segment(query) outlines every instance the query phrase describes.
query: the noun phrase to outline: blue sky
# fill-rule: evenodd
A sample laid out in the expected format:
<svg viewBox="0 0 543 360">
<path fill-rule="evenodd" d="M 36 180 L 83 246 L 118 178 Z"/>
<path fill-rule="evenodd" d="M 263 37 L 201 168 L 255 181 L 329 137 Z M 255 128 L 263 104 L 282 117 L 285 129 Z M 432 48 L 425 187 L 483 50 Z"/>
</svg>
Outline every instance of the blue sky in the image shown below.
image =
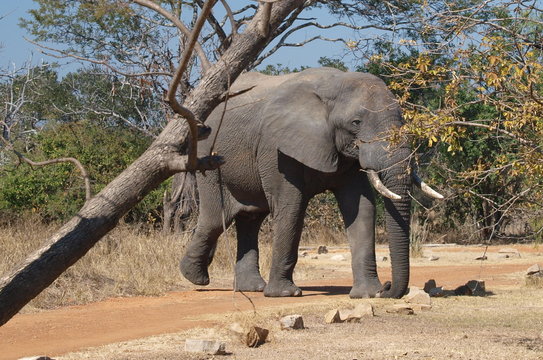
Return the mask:
<svg viewBox="0 0 543 360">
<path fill-rule="evenodd" d="M 27 16 L 27 10 L 37 7 L 33 0 L 24 0 L 10 1 L 2 0 L 0 4 L 0 43 L 2 47 L 0 51 L 0 67 L 13 66 L 19 67 L 30 60 L 34 63 L 59 61 L 45 56 L 32 44 L 26 41 L 23 37 L 29 37 L 25 30 L 18 26 L 19 19 Z M 317 62 L 320 56 L 341 57 L 345 51 L 344 45 L 337 43 L 331 43 L 320 41 L 316 41 L 301 48 L 284 48 L 278 51 L 274 56 L 267 60 L 264 64 L 275 64 L 280 63 L 291 68 L 303 65 L 310 66 L 317 66 Z M 342 30 L 334 29 L 324 33 L 330 37 L 341 37 L 348 39 L 355 37 L 351 30 Z M 335 21 L 324 10 L 317 10 L 310 15 L 317 18 L 323 23 L 331 23 Z M 310 29 L 300 31 L 293 40 L 299 41 L 315 35 L 315 30 Z M 232 7 L 236 7 L 235 3 L 242 0 L 231 1 Z"/>
</svg>

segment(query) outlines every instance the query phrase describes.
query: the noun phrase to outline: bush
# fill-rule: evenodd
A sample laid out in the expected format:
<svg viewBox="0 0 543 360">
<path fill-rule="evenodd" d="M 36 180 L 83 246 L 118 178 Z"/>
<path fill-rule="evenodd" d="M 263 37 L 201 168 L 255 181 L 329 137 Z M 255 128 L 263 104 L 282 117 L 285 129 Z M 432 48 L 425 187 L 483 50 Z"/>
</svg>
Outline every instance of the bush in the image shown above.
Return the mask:
<svg viewBox="0 0 543 360">
<path fill-rule="evenodd" d="M 147 148 L 151 140 L 128 128 L 120 126 L 107 127 L 102 123 L 79 122 L 75 123 L 56 123 L 48 125 L 25 146 L 30 149 L 25 155 L 35 161 L 40 161 L 62 157 L 75 157 L 85 166 L 90 176 L 94 195 L 98 192 Z M 3 166 L 0 181 L 0 219 L 8 219 L 29 211 L 36 214 L 46 221 L 64 220 L 75 214 L 83 205 L 85 198 L 84 183 L 79 172 L 69 163 L 62 163 L 33 169 L 25 164 L 18 164 L 14 161 Z M 139 206 L 131 211 L 128 218 L 132 220 L 148 220 L 157 218 L 163 190 L 158 190 L 149 195 Z"/>
</svg>

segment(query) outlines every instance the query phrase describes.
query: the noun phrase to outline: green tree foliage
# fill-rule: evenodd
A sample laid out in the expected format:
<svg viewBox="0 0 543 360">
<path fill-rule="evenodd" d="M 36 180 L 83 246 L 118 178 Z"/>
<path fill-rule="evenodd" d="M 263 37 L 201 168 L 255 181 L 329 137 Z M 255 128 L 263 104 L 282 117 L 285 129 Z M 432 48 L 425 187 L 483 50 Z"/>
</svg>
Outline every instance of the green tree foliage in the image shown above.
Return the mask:
<svg viewBox="0 0 543 360">
<path fill-rule="evenodd" d="M 98 191 L 143 152 L 151 141 L 137 132 L 123 127 L 106 127 L 99 123 L 83 121 L 75 123 L 50 123 L 32 139 L 32 150 L 25 155 L 36 161 L 40 161 L 69 156 L 74 157 L 84 164 L 90 175 L 94 192 Z M 37 213 L 46 221 L 67 219 L 79 210 L 86 199 L 81 176 L 68 162 L 32 169 L 29 165 L 12 163 L 3 167 L 0 179 L 0 214 L 8 217 L 27 212 Z M 150 206 L 155 208 L 154 198 L 142 204 L 130 216 L 145 220 L 147 216 L 144 209 Z"/>
<path fill-rule="evenodd" d="M 158 131 L 158 124 L 151 119 L 162 119 L 160 109 L 152 96 L 142 95 L 135 89 L 121 82 L 115 77 L 88 69 L 68 74 L 61 81 L 53 67 L 39 67 L 24 72 L 0 84 L 0 93 L 6 104 L 2 114 L 4 128 L 9 130 L 4 137 L 11 145 L 6 142 L 1 149 L 0 180 L 0 217 L 6 220 L 28 212 L 36 213 L 46 221 L 63 220 L 77 212 L 84 202 L 85 194 L 83 181 L 77 169 L 70 163 L 63 163 L 32 169 L 28 164 L 20 163 L 10 149 L 12 147 L 28 158 L 36 162 L 58 158 L 73 157 L 81 162 L 90 175 L 94 194 L 100 190 L 144 151 L 152 140 L 152 133 Z M 159 216 L 163 189 L 153 193 L 128 214 L 127 220 L 154 222 Z M 8 112 L 10 99 L 21 105 L 15 110 Z"/>
</svg>

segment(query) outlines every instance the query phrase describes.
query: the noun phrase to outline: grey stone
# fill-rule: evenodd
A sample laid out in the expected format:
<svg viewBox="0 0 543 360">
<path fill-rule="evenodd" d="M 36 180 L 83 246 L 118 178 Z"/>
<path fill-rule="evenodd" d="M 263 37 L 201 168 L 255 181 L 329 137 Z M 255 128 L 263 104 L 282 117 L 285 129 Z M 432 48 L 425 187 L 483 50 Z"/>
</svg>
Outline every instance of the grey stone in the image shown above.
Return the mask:
<svg viewBox="0 0 543 360">
<path fill-rule="evenodd" d="M 225 347 L 226 349 L 226 343 L 222 341 L 216 340 L 192 339 L 186 339 L 185 344 L 185 351 L 190 352 L 211 354 L 212 355 L 222 355 L 226 354 Z"/>
<path fill-rule="evenodd" d="M 295 330 L 300 329 L 304 329 L 304 325 L 303 318 L 301 315 L 289 315 L 280 319 L 281 329 L 293 329 Z"/>
<path fill-rule="evenodd" d="M 252 326 L 247 333 L 245 339 L 245 344 L 249 347 L 256 347 L 261 345 L 264 344 L 266 340 L 269 333 L 268 329 Z"/>
<path fill-rule="evenodd" d="M 365 317 L 373 317 L 374 315 L 374 309 L 371 303 L 359 303 L 352 311 L 352 312 L 351 316 L 360 317 L 358 318 Z"/>
<path fill-rule="evenodd" d="M 532 276 L 542 272 L 539 264 L 534 264 L 527 269 L 526 274 L 528 276 Z"/>
<path fill-rule="evenodd" d="M 326 246 L 322 245 L 318 247 L 317 252 L 319 254 L 327 254 L 328 252 L 328 250 Z"/>
<path fill-rule="evenodd" d="M 408 303 L 418 304 L 431 305 L 432 303 L 429 294 L 420 289 L 416 287 L 411 287 L 409 292 L 408 294 L 404 296 L 404 300 Z"/>
<path fill-rule="evenodd" d="M 327 324 L 337 323 L 341 323 L 342 322 L 340 318 L 340 313 L 338 309 L 332 309 L 326 313 L 324 319 Z"/>
<path fill-rule="evenodd" d="M 306 251 L 304 251 L 300 253 L 300 257 L 307 257 L 308 256 L 308 252 Z"/>
<path fill-rule="evenodd" d="M 431 289 L 433 289 L 437 287 L 436 281 L 433 279 L 429 279 L 425 284 L 423 290 L 427 293 L 429 293 Z"/>
<path fill-rule="evenodd" d="M 486 295 L 485 282 L 482 280 L 470 280 L 464 285 L 467 286 L 471 291 L 471 295 L 476 296 L 484 296 Z"/>
<path fill-rule="evenodd" d="M 346 257 L 344 255 L 339 254 L 332 256 L 330 259 L 330 260 L 335 261 L 345 261 L 346 259 Z"/>
<path fill-rule="evenodd" d="M 429 261 L 436 261 L 440 259 L 440 257 L 433 255 L 431 257 L 430 255 Z"/>
</svg>

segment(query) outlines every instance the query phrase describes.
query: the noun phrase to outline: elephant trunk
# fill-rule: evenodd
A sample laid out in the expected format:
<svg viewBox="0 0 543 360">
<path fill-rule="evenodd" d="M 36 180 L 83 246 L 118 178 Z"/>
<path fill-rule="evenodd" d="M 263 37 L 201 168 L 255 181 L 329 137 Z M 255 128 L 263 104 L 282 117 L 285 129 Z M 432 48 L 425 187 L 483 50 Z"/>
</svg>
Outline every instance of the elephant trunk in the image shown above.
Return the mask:
<svg viewBox="0 0 543 360">
<path fill-rule="evenodd" d="M 401 159 L 388 168 L 384 168 L 381 173 L 381 178 L 385 186 L 394 193 L 399 195 L 400 199 L 396 198 L 384 198 L 386 227 L 389 245 L 392 269 L 392 282 L 390 287 L 386 286 L 380 294 L 380 297 L 394 298 L 401 298 L 406 292 L 409 284 L 410 270 L 409 254 L 410 248 L 410 226 L 411 202 L 409 194 L 412 184 L 412 180 L 408 158 L 411 151 L 406 147 L 405 149 L 397 149 L 395 153 L 396 159 Z"/>
<path fill-rule="evenodd" d="M 407 192 L 397 191 L 402 195 L 402 200 L 395 200 L 385 199 L 386 223 L 389 245 L 392 269 L 392 280 L 391 287 L 380 294 L 380 297 L 395 298 L 400 298 L 406 293 L 408 286 L 410 274 L 410 265 L 409 258 L 410 244 L 409 240 L 410 226 L 410 202 Z"/>
</svg>

